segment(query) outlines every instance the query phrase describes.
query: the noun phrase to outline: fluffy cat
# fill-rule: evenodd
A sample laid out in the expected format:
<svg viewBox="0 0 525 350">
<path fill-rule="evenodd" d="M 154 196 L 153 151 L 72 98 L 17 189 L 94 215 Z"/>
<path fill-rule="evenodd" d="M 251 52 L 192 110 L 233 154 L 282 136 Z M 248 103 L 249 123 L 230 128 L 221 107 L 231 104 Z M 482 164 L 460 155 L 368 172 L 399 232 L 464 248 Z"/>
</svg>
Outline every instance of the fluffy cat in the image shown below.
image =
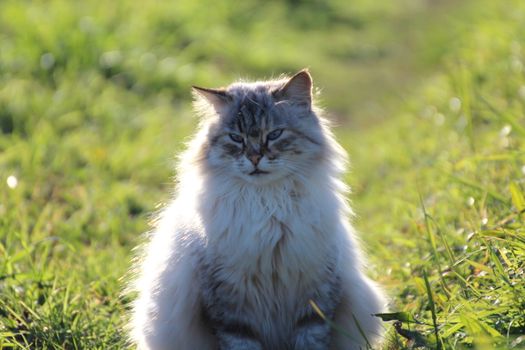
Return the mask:
<svg viewBox="0 0 525 350">
<path fill-rule="evenodd" d="M 371 314 L 383 311 L 385 300 L 381 290 L 364 275 L 362 259 L 353 229 L 348 222 L 351 211 L 345 199 L 347 189 L 340 179 L 345 169 L 346 155 L 334 139 L 319 111 L 312 103 L 312 78 L 304 69 L 292 77 L 273 81 L 233 84 L 223 89 L 194 88 L 195 106 L 201 117 L 199 130 L 179 160 L 176 196 L 158 217 L 143 255 L 136 264 L 137 276 L 133 288 L 139 293 L 133 307 L 130 325 L 131 341 L 141 349 L 216 350 L 363 349 L 378 343 L 382 335 L 381 321 Z M 333 330 L 313 308 L 310 301 L 314 302 L 327 318 L 346 330 L 346 334 Z"/>
</svg>

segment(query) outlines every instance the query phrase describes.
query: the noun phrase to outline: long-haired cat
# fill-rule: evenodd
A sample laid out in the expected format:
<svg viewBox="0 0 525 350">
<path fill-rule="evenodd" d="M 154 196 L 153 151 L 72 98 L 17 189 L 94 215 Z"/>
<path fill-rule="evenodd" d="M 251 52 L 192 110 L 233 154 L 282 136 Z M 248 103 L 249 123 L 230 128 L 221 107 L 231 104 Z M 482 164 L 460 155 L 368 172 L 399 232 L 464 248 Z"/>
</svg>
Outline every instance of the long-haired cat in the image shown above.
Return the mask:
<svg viewBox="0 0 525 350">
<path fill-rule="evenodd" d="M 348 222 L 350 209 L 345 199 L 346 189 L 340 178 L 345 169 L 345 153 L 336 142 L 320 112 L 312 103 L 312 78 L 304 69 L 290 78 L 254 83 L 235 83 L 224 89 L 194 88 L 197 112 L 201 115 L 199 130 L 179 160 L 175 197 L 158 218 L 142 257 L 137 263 L 137 277 L 133 286 L 139 295 L 134 304 L 131 323 L 131 340 L 141 349 L 213 350 L 364 349 L 379 342 L 382 334 L 381 322 L 374 314 L 382 311 L 385 303 L 382 291 L 364 275 L 362 258 L 353 229 Z M 333 330 L 314 308 L 316 304 L 325 317 L 347 331 Z"/>
</svg>

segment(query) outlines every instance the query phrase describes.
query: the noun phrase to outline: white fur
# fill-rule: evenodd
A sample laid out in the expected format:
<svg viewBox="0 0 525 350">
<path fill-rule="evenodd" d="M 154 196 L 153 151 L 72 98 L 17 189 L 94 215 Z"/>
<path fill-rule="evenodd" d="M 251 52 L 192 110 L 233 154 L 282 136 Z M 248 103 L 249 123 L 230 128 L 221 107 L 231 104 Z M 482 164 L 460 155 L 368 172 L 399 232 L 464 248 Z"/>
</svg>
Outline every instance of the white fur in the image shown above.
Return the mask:
<svg viewBox="0 0 525 350">
<path fill-rule="evenodd" d="M 328 255 L 336 257 L 342 276 L 343 301 L 337 309 L 334 322 L 348 331 L 350 337 L 337 332 L 333 333 L 332 349 L 357 349 L 366 347 L 366 343 L 355 324 L 356 319 L 372 345 L 381 339 L 382 331 L 380 320 L 371 314 L 384 311 L 385 302 L 381 290 L 364 275 L 360 251 L 352 228 L 348 222 L 350 210 L 345 200 L 346 187 L 338 180 L 344 168 L 344 153 L 335 142 L 324 126 L 327 152 L 318 162 L 309 163 L 309 168 L 296 176 L 290 174 L 269 183 L 254 184 L 219 169 L 214 172 L 204 168 L 202 161 L 196 161 L 205 142 L 207 130 L 203 127 L 181 160 L 179 183 L 175 199 L 164 209 L 152 233 L 150 242 L 145 250 L 134 286 L 139 295 L 134 304 L 131 325 L 131 340 L 142 350 L 178 349 L 183 350 L 216 350 L 215 339 L 201 322 L 199 307 L 199 284 L 196 277 L 197 258 L 190 248 L 206 244 L 206 249 L 224 265 L 232 268 L 222 277 L 238 287 L 236 293 L 255 306 L 250 317 L 259 321 L 262 327 L 268 322 L 268 311 L 277 306 L 273 298 L 278 297 L 280 310 L 284 313 L 293 308 L 300 296 L 307 294 L 310 286 L 322 277 L 322 262 Z M 285 288 L 277 291 L 268 290 L 274 269 Z M 281 261 L 272 260 L 272 252 L 278 244 L 281 250 Z M 256 285 L 245 280 L 246 275 L 258 276 L 260 280 Z M 285 231 L 279 223 L 285 223 Z"/>
</svg>

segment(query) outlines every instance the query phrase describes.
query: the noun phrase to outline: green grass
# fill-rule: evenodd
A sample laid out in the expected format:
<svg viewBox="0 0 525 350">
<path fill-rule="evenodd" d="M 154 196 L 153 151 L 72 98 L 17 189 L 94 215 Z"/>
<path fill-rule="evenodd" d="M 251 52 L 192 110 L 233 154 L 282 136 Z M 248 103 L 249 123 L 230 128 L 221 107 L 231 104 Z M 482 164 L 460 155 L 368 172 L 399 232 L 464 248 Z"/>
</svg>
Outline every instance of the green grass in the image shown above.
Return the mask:
<svg viewBox="0 0 525 350">
<path fill-rule="evenodd" d="M 356 221 L 370 258 L 370 275 L 388 289 L 395 314 L 383 316 L 389 331 L 385 349 L 409 349 L 411 341 L 438 349 L 501 349 L 525 347 L 525 211 L 525 5 L 520 1 L 423 2 L 412 0 L 381 2 L 368 0 L 346 1 L 269 2 L 245 1 L 238 5 L 214 1 L 136 2 L 120 0 L 109 3 L 53 1 L 5 1 L 0 3 L 0 348 L 107 349 L 125 347 L 124 316 L 130 300 L 121 296 L 124 275 L 130 264 L 133 247 L 138 244 L 156 205 L 169 199 L 174 156 L 195 126 L 190 104 L 189 85 L 220 86 L 240 77 L 262 78 L 309 67 L 322 93 L 322 103 L 336 122 L 336 134 L 352 156 L 352 170 L 347 179 L 352 186 Z M 17 178 L 17 187 L 7 186 L 10 175 Z M 399 318 L 398 332 L 390 325 Z"/>
</svg>

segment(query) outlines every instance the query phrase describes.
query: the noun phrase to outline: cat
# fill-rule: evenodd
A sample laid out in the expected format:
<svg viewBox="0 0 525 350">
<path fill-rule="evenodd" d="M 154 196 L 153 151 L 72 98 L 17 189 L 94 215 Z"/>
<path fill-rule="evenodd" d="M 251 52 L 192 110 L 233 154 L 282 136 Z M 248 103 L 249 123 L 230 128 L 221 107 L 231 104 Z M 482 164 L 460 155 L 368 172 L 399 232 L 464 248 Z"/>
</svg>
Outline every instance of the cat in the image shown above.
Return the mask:
<svg viewBox="0 0 525 350">
<path fill-rule="evenodd" d="M 346 165 L 346 153 L 336 142 L 321 112 L 313 103 L 312 77 L 306 69 L 289 78 L 251 83 L 240 82 L 221 89 L 193 88 L 196 109 L 201 118 L 198 131 L 179 160 L 175 198 L 162 211 L 155 223 L 142 257 L 135 263 L 137 277 L 132 288 L 139 292 L 131 313 L 130 339 L 140 350 L 213 350 L 364 349 L 379 344 L 383 333 L 381 321 L 372 314 L 384 311 L 385 298 L 381 289 L 363 274 L 363 260 L 353 229 L 348 220 L 352 212 L 346 201 L 347 188 L 341 180 Z M 325 318 L 345 331 L 333 330 Z"/>
</svg>

